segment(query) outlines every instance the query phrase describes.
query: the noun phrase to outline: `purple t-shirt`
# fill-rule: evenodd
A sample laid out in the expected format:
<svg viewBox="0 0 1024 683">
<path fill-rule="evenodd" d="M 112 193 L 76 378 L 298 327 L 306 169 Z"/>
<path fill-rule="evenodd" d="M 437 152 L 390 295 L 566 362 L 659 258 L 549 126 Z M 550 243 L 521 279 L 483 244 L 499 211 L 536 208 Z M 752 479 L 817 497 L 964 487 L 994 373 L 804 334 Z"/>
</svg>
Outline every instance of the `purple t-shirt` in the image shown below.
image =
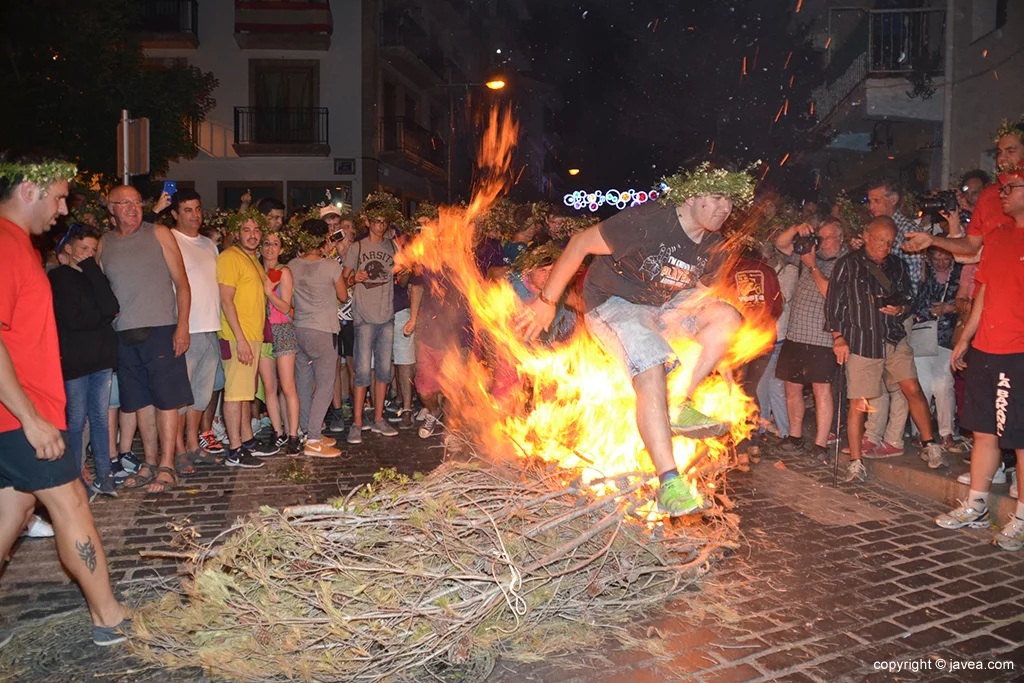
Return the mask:
<svg viewBox="0 0 1024 683">
<path fill-rule="evenodd" d="M 394 287 L 394 311 L 396 314 L 406 309 L 410 308 L 410 294 L 407 286 L 401 286 L 396 280 Z"/>
<path fill-rule="evenodd" d="M 506 264 L 504 259 L 502 245 L 500 240 L 492 238 L 485 238 L 477 248 L 475 252 L 475 258 L 482 275 L 486 277 L 488 269 L 492 267 L 504 267 Z"/>
<path fill-rule="evenodd" d="M 442 275 L 432 271 L 424 271 L 423 275 L 414 277 L 411 284 L 423 286 L 424 291 L 418 314 L 416 334 L 417 340 L 434 349 L 444 349 L 454 342 L 461 346 L 471 346 L 472 336 L 465 298 L 452 282 Z"/>
</svg>

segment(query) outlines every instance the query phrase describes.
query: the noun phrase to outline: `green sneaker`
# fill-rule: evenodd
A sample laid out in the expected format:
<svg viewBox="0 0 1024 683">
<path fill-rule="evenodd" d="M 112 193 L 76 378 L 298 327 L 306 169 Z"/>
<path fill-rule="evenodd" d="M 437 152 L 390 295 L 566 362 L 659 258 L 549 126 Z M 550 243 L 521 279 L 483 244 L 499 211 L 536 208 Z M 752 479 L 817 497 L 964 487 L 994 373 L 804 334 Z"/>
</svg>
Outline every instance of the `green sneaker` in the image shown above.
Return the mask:
<svg viewBox="0 0 1024 683">
<path fill-rule="evenodd" d="M 690 488 L 681 477 L 676 477 L 660 485 L 658 491 L 658 503 L 659 511 L 674 517 L 688 514 L 699 510 L 703 507 L 691 494 Z"/>
<path fill-rule="evenodd" d="M 709 417 L 695 409 L 691 400 L 687 400 L 682 406 L 670 422 L 673 435 L 682 436 L 693 439 L 701 439 L 724 436 L 729 430 L 729 424 Z"/>
</svg>

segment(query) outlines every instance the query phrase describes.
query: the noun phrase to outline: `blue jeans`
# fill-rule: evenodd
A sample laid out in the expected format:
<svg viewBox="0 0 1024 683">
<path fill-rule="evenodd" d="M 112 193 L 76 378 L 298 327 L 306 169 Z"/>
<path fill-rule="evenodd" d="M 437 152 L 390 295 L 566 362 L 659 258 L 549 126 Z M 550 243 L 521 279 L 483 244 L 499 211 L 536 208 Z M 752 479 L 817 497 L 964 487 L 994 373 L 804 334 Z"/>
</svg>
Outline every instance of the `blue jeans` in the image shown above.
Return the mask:
<svg viewBox="0 0 1024 683">
<path fill-rule="evenodd" d="M 776 368 L 783 342 L 779 340 L 776 344 L 769 360 L 768 365 L 757 387 L 757 398 L 761 409 L 762 425 L 766 424 L 769 414 L 773 414 L 779 437 L 788 437 L 790 433 L 790 426 L 788 416 L 785 392 L 785 382 L 776 377 Z"/>
<path fill-rule="evenodd" d="M 111 467 L 108 425 L 108 414 L 113 370 L 108 369 L 63 382 L 67 398 L 66 413 L 68 426 L 67 443 L 69 453 L 77 464 L 78 472 L 82 471 L 84 460 L 83 436 L 86 418 L 88 417 L 90 428 L 90 435 L 97 479 L 111 473 Z"/>
<path fill-rule="evenodd" d="M 369 387 L 371 383 L 371 371 L 377 381 L 386 384 L 391 382 L 394 327 L 393 319 L 380 324 L 357 322 L 354 327 L 354 361 L 355 365 L 354 382 L 355 387 Z"/>
</svg>

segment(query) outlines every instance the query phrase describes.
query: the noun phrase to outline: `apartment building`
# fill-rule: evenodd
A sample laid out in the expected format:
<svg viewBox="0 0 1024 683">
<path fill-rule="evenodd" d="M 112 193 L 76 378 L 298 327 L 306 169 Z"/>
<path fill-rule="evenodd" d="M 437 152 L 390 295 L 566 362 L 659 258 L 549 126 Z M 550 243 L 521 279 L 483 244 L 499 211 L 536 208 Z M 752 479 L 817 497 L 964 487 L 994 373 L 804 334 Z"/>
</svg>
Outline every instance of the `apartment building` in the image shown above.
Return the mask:
<svg viewBox="0 0 1024 683">
<path fill-rule="evenodd" d="M 515 21 L 526 17 L 522 0 L 139 0 L 142 6 L 142 38 L 149 67 L 160 69 L 179 62 L 213 72 L 219 80 L 216 108 L 192 132 L 201 151 L 196 158 L 173 163 L 166 177 L 185 187 L 194 187 L 208 204 L 233 209 L 248 190 L 255 200 L 269 195 L 284 199 L 290 210 L 330 198 L 358 206 L 364 196 L 380 187 L 403 199 L 409 212 L 421 201 L 441 202 L 467 193 L 474 147 L 467 138 L 476 132 L 461 122 L 473 119 L 469 107 L 485 107 L 491 100 L 483 82 L 491 68 L 528 66 L 527 54 L 514 46 Z M 517 55 L 518 65 L 501 55 Z M 526 144 L 542 150 L 544 141 Z"/>
<path fill-rule="evenodd" d="M 964 172 L 976 168 L 994 171 L 995 157 L 991 136 L 1002 118 L 1016 118 L 1024 108 L 1024 3 L 1001 0 L 805 0 L 799 21 L 811 20 L 815 44 L 821 52 L 826 81 L 812 94 L 819 127 L 832 135 L 828 146 L 802 160 L 816 170 L 823 190 L 830 194 L 842 188 L 854 190 L 881 173 L 898 176 L 905 186 L 917 192 L 948 186 Z"/>
</svg>

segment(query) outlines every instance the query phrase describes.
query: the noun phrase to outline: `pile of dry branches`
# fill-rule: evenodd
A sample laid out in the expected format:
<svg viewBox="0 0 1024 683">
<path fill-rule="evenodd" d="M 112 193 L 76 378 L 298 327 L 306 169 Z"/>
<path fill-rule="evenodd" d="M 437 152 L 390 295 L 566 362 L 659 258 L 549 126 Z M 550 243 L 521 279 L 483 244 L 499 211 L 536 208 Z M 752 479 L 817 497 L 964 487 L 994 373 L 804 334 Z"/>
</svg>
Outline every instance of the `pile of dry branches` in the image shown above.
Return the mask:
<svg viewBox="0 0 1024 683">
<path fill-rule="evenodd" d="M 264 680 L 281 677 L 323 681 L 371 681 L 414 675 L 424 667 L 461 665 L 485 650 L 515 659 L 536 659 L 586 644 L 608 633 L 604 627 L 629 621 L 690 585 L 706 572 L 713 554 L 733 545 L 737 518 L 714 507 L 685 526 L 649 526 L 637 513 L 651 493 L 642 476 L 621 475 L 607 482 L 601 494 L 556 467 L 447 462 L 429 476 L 412 480 L 388 470 L 335 504 L 264 510 L 239 523 L 220 548 L 195 547 L 180 594 L 174 593 L 144 607 L 136 615 L 134 647 L 144 657 L 171 667 L 203 666 L 213 674 L 239 680 Z"/>
</svg>

